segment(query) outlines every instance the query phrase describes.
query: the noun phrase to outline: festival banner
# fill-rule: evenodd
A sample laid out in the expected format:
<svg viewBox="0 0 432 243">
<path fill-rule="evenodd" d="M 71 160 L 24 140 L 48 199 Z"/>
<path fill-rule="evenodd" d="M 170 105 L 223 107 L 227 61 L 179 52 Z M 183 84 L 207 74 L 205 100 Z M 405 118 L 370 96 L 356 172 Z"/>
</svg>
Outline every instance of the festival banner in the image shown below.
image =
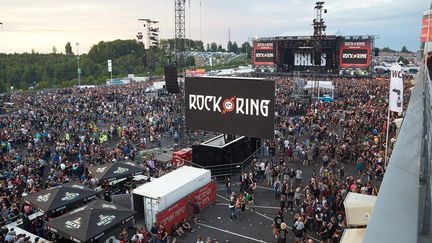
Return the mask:
<svg viewBox="0 0 432 243">
<path fill-rule="evenodd" d="M 391 111 L 398 112 L 402 112 L 403 110 L 403 78 L 402 67 L 396 64 L 391 67 L 391 77 L 390 81 L 389 98 L 389 108 Z"/>
</svg>

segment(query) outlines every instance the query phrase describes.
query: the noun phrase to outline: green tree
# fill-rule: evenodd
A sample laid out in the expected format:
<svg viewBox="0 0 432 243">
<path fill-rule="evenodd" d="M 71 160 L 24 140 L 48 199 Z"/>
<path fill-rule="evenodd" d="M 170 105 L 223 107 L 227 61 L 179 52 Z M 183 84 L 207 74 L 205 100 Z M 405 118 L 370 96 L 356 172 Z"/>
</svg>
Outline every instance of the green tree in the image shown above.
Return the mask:
<svg viewBox="0 0 432 243">
<path fill-rule="evenodd" d="M 53 54 L 56 54 L 57 52 L 57 50 L 55 46 L 53 46 L 52 51 Z"/>
<path fill-rule="evenodd" d="M 228 41 L 227 47 L 227 51 L 230 52 L 232 52 L 232 47 L 233 43 L 230 41 Z"/>
<path fill-rule="evenodd" d="M 72 47 L 70 42 L 67 42 L 65 46 L 65 54 L 68 55 L 73 55 Z"/>
<path fill-rule="evenodd" d="M 186 66 L 192 67 L 190 66 L 195 66 L 195 58 L 192 56 L 187 56 L 186 61 Z"/>
<path fill-rule="evenodd" d="M 223 45 L 218 45 L 217 50 L 219 52 L 226 52 L 226 50 L 221 46 Z"/>
<path fill-rule="evenodd" d="M 210 44 L 210 51 L 213 52 L 217 52 L 218 48 L 217 43 L 213 42 Z"/>
<path fill-rule="evenodd" d="M 252 54 L 252 47 L 249 42 L 244 42 L 241 47 L 241 53 L 246 53 L 248 58 L 251 58 Z"/>
<path fill-rule="evenodd" d="M 195 42 L 196 50 L 199 51 L 204 51 L 204 45 L 202 41 L 200 40 L 199 40 Z"/>
<path fill-rule="evenodd" d="M 402 62 L 403 65 L 408 65 L 409 64 L 409 60 L 408 60 L 405 58 L 401 56 L 400 56 L 397 61 L 398 63 Z"/>
<path fill-rule="evenodd" d="M 239 48 L 236 42 L 235 41 L 232 45 L 232 49 L 230 49 L 230 51 L 235 53 L 239 53 Z"/>
<path fill-rule="evenodd" d="M 385 47 L 380 50 L 383 52 L 394 52 L 394 50 L 388 47 Z"/>
<path fill-rule="evenodd" d="M 406 46 L 403 46 L 401 50 L 402 53 L 410 53 L 412 52 L 408 50 Z"/>
</svg>

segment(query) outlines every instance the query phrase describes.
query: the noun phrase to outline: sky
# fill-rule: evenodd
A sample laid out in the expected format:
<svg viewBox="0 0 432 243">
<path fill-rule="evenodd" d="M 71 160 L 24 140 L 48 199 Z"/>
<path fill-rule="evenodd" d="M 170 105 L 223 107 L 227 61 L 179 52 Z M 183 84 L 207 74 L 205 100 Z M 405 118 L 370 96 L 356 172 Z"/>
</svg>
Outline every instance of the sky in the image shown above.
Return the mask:
<svg viewBox="0 0 432 243">
<path fill-rule="evenodd" d="M 42 53 L 51 53 L 54 47 L 60 52 L 64 52 L 65 43 L 71 42 L 75 53 L 79 42 L 79 53 L 87 53 L 91 46 L 101 41 L 109 41 L 117 39 L 134 39 L 137 32 L 144 30 L 137 18 L 148 18 L 159 21 L 160 34 L 161 38 L 174 38 L 174 0 L 60 0 L 1 0 L 0 5 L 0 22 L 3 22 L 3 29 L 0 33 L 0 53 L 19 53 L 35 51 Z M 213 42 L 226 46 L 229 37 L 228 33 L 230 28 L 230 38 L 239 44 L 257 37 L 270 37 L 288 35 L 311 35 L 313 31 L 311 24 L 315 16 L 314 10 L 315 0 L 190 0 L 186 0 L 186 38 L 202 39 L 204 43 Z M 327 0 L 325 4 L 328 13 L 323 16 L 328 27 L 327 34 L 357 35 L 369 34 L 378 36 L 375 46 L 380 47 L 389 47 L 398 50 L 405 45 L 409 50 L 416 51 L 419 47 L 421 20 L 423 13 L 430 6 L 427 0 Z"/>
</svg>

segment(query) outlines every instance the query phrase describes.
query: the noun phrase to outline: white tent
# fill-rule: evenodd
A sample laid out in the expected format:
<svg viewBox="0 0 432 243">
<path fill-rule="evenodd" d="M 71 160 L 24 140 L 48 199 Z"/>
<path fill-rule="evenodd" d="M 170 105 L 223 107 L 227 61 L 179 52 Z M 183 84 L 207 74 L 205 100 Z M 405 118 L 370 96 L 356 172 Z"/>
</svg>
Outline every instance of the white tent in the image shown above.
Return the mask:
<svg viewBox="0 0 432 243">
<path fill-rule="evenodd" d="M 373 209 L 375 205 L 376 200 L 377 196 L 373 196 L 349 192 L 344 201 L 344 205 L 346 210 L 347 226 L 348 227 L 366 226 L 372 214 Z"/>
<path fill-rule="evenodd" d="M 362 228 L 358 229 L 345 229 L 341 239 L 341 243 L 362 243 L 363 241 L 364 235 L 366 231 L 366 229 L 365 228 Z"/>
<path fill-rule="evenodd" d="M 333 81 L 307 81 L 307 83 L 304 88 L 305 89 L 313 89 L 318 87 L 318 85 L 320 89 L 323 89 L 334 90 L 335 88 L 332 82 Z"/>
<path fill-rule="evenodd" d="M 320 90 L 324 89 L 329 90 L 331 90 L 331 96 L 333 99 L 334 95 L 334 92 L 335 88 L 332 82 L 333 81 L 307 81 L 307 83 L 304 87 L 304 89 L 318 89 L 318 97 L 320 93 Z"/>
</svg>

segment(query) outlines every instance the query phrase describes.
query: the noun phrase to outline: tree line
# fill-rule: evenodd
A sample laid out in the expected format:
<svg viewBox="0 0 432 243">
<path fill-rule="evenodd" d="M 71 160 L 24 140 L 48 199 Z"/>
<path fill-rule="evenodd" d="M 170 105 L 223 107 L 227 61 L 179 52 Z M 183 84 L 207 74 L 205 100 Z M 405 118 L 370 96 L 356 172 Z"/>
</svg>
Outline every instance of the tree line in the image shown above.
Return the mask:
<svg viewBox="0 0 432 243">
<path fill-rule="evenodd" d="M 132 73 L 138 76 L 155 75 L 162 75 L 164 66 L 168 65 L 173 58 L 173 54 L 175 50 L 184 51 L 187 55 L 181 55 L 178 61 L 183 67 L 195 65 L 194 58 L 188 54 L 191 51 L 207 51 L 214 52 L 227 50 L 214 42 L 206 45 L 201 41 L 189 40 L 190 39 L 178 40 L 184 43 L 177 43 L 174 39 L 160 40 L 160 48 L 152 48 L 145 51 L 142 45 L 134 40 L 117 40 L 106 42 L 102 41 L 92 46 L 88 53 L 80 54 L 81 84 L 103 84 L 110 76 L 107 69 L 107 60 L 112 60 L 112 65 L 113 77 L 124 77 Z M 70 41 L 64 46 L 64 53 L 58 53 L 57 48 L 53 47 L 52 53 L 46 54 L 38 53 L 32 50 L 32 53 L 20 53 L 8 54 L 0 53 L 0 93 L 8 92 L 12 86 L 16 90 L 25 90 L 33 88 L 38 89 L 67 87 L 78 84 L 77 75 L 77 57 L 74 53 Z M 236 43 L 229 42 L 227 48 L 230 52 L 241 53 L 251 52 L 251 48 L 250 44 L 246 42 L 239 47 Z"/>
</svg>

